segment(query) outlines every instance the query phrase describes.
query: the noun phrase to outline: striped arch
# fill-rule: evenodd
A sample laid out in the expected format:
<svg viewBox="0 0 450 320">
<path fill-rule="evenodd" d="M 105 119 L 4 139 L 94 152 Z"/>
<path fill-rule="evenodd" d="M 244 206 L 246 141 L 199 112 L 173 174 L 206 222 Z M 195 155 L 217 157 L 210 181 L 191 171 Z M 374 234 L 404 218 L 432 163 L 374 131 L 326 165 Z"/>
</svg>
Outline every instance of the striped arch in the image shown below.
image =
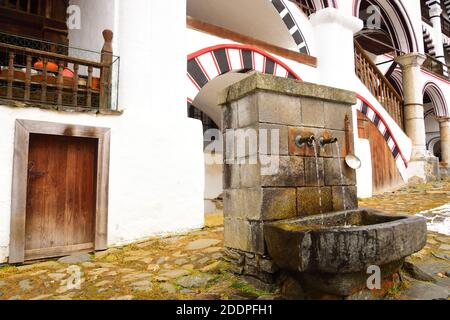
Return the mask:
<svg viewBox="0 0 450 320">
<path fill-rule="evenodd" d="M 263 51 L 252 46 L 236 44 L 223 44 L 206 48 L 196 52 L 188 56 L 187 69 L 187 74 L 189 86 L 188 97 L 188 103 L 192 103 L 198 93 L 211 79 L 224 74 L 235 71 L 250 71 L 252 70 L 281 77 L 301 80 L 299 76 L 293 71 L 283 62 Z"/>
<path fill-rule="evenodd" d="M 435 116 L 440 117 L 448 117 L 449 115 L 448 109 L 443 92 L 441 90 L 436 84 L 430 81 L 424 85 L 423 91 L 423 95 L 427 94 L 430 98 L 432 102 L 433 106 L 432 111 L 433 111 Z M 425 116 L 427 116 L 426 113 Z"/>
<path fill-rule="evenodd" d="M 271 1 L 287 28 L 291 35 L 300 53 L 309 54 L 309 50 L 304 37 L 298 24 L 285 2 L 286 0 L 267 0 Z"/>
<path fill-rule="evenodd" d="M 408 166 L 408 161 L 403 153 L 398 141 L 393 134 L 391 129 L 388 123 L 372 104 L 366 99 L 357 93 L 358 102 L 357 102 L 356 109 L 366 116 L 371 122 L 373 122 L 383 136 L 387 144 L 390 149 L 400 173 L 404 179 L 407 179 L 406 174 L 406 169 Z"/>
<path fill-rule="evenodd" d="M 287 0 L 268 0 L 272 3 L 275 8 L 283 21 L 294 40 L 300 53 L 309 54 L 310 52 L 304 37 L 302 33 L 298 23 L 286 3 Z M 330 7 L 337 8 L 336 0 L 295 0 L 291 2 L 298 4 L 302 4 L 306 7 L 311 9 L 308 11 L 314 12 L 321 9 Z"/>
</svg>

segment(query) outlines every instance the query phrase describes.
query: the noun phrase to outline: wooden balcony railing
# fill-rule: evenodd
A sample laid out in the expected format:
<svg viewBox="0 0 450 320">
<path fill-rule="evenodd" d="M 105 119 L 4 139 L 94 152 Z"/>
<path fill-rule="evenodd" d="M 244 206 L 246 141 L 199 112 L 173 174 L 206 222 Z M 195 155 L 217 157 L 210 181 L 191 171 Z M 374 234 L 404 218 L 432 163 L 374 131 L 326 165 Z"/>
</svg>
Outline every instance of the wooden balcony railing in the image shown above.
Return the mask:
<svg viewBox="0 0 450 320">
<path fill-rule="evenodd" d="M 355 62 L 356 74 L 359 78 L 369 90 L 401 128 L 403 129 L 403 99 L 384 75 L 372 61 L 359 44 L 355 40 Z"/>
<path fill-rule="evenodd" d="M 59 110 L 69 110 L 80 111 L 84 110 L 106 112 L 117 110 L 117 98 L 112 95 L 117 93 L 117 81 L 113 81 L 113 73 L 118 74 L 119 58 L 114 56 L 112 50 L 113 33 L 106 29 L 103 33 L 105 43 L 100 53 L 82 50 L 92 56 L 97 56 L 97 59 L 90 59 L 80 58 L 70 54 L 73 48 L 67 48 L 67 54 L 56 53 L 61 50 L 45 51 L 13 44 L 9 41 L 0 41 L 0 100 L 18 101 L 27 105 L 41 107 L 52 107 Z"/>
</svg>

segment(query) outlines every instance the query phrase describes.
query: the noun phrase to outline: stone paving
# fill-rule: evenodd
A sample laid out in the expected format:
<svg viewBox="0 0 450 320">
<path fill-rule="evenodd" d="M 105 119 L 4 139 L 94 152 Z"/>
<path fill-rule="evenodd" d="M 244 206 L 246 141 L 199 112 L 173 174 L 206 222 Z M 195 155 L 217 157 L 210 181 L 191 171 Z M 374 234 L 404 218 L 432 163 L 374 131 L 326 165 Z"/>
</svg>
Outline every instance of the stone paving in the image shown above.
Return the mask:
<svg viewBox="0 0 450 320">
<path fill-rule="evenodd" d="M 405 285 L 393 294 L 395 298 L 403 300 L 428 299 L 450 299 L 450 229 L 449 225 L 450 213 L 450 181 L 445 181 L 409 186 L 392 193 L 388 193 L 359 201 L 360 207 L 368 207 L 394 214 L 399 213 L 418 214 L 428 219 L 428 239 L 425 248 L 421 251 L 406 259 L 403 275 Z"/>
<path fill-rule="evenodd" d="M 228 265 L 223 252 L 223 229 L 220 214 L 207 219 L 207 228 L 201 230 L 165 238 L 155 238 L 120 248 L 113 248 L 93 255 L 81 254 L 52 261 L 48 261 L 20 266 L 0 266 L 0 300 L 32 299 L 37 300 L 72 300 L 89 299 L 112 300 L 150 299 L 274 299 L 278 297 L 275 293 L 261 292 L 228 271 Z M 411 299 L 447 299 L 450 292 L 450 236 L 429 231 L 427 246 L 420 252 L 408 259 L 402 276 L 404 285 L 388 289 L 380 298 Z M 426 211 L 450 203 L 450 182 L 442 182 L 410 187 L 391 193 L 360 201 L 361 207 L 370 207 L 392 213 L 402 213 L 415 214 L 421 212 L 425 216 L 434 216 L 448 212 L 443 209 Z M 373 296 L 359 295 L 351 298 L 372 300 Z"/>
</svg>

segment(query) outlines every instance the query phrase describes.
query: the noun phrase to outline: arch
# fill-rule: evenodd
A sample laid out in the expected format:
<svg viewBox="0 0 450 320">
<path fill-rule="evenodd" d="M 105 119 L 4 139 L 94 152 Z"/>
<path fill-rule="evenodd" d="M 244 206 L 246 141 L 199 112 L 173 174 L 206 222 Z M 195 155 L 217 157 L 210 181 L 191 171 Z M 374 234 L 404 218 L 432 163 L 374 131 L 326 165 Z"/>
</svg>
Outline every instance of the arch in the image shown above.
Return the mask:
<svg viewBox="0 0 450 320">
<path fill-rule="evenodd" d="M 189 80 L 189 84 L 188 103 L 192 103 L 195 97 L 201 89 L 212 79 L 216 77 L 230 72 L 257 71 L 282 77 L 301 80 L 299 76 L 283 62 L 269 54 L 255 47 L 246 45 L 234 44 L 220 44 L 222 45 L 211 46 L 193 53 L 188 56 L 187 71 L 187 76 Z"/>
<path fill-rule="evenodd" d="M 393 156 L 402 175 L 403 175 L 404 171 L 408 166 L 408 162 L 397 140 L 393 134 L 391 129 L 389 125 L 383 117 L 369 101 L 363 97 L 361 95 L 357 94 L 358 101 L 356 107 L 356 109 L 366 116 L 370 121 L 374 123 L 382 135 L 383 135 L 384 139 L 389 147 Z"/>
<path fill-rule="evenodd" d="M 195 98 L 202 88 L 212 79 L 233 72 L 257 71 L 282 77 L 298 80 L 302 80 L 290 67 L 283 62 L 267 53 L 257 48 L 251 46 L 238 44 L 222 44 L 205 48 L 188 55 L 188 61 L 187 74 L 189 89 L 187 100 L 188 107 L 192 104 Z M 400 173 L 403 175 L 408 164 L 407 160 L 403 153 L 401 148 L 393 134 L 389 124 L 371 103 L 361 95 L 357 94 L 358 101 L 356 107 L 374 123 L 383 135 L 386 142 L 390 149 L 399 169 Z"/>
<path fill-rule="evenodd" d="M 441 142 L 441 137 L 439 136 L 431 138 L 427 143 L 427 147 L 426 145 L 427 150 L 431 152 L 431 153 L 436 155 L 435 152 L 435 148 L 437 145 L 438 147 Z"/>
<path fill-rule="evenodd" d="M 404 96 L 403 91 L 403 78 L 402 74 L 401 69 L 398 68 L 394 70 L 389 77 L 391 83 L 395 88 L 399 94 L 403 97 Z"/>
<path fill-rule="evenodd" d="M 310 52 L 304 36 L 299 26 L 299 23 L 286 4 L 285 2 L 290 0 L 270 0 L 285 24 L 293 39 L 297 46 L 300 53 L 309 54 Z M 308 16 L 309 14 L 313 13 L 318 10 L 330 7 L 338 8 L 336 0 L 295 0 L 291 2 L 294 2 L 300 9 L 300 10 Z"/>
<path fill-rule="evenodd" d="M 353 0 L 353 14 L 355 17 L 359 17 L 361 4 L 365 3 L 378 6 L 381 10 L 382 20 L 385 24 L 396 48 L 406 53 L 419 51 L 419 47 L 417 37 L 415 33 L 411 18 L 410 18 L 408 13 L 401 1 L 373 0 Z"/>
<path fill-rule="evenodd" d="M 433 107 L 434 115 L 438 117 L 447 117 L 449 116 L 448 109 L 444 95 L 440 88 L 434 83 L 430 81 L 425 83 L 423 90 L 423 96 L 428 95 L 432 103 Z"/>
<path fill-rule="evenodd" d="M 309 49 L 305 40 L 304 36 L 299 27 L 299 25 L 294 16 L 289 9 L 284 0 L 270 0 L 285 24 L 287 29 L 290 33 L 294 41 L 295 42 L 300 53 L 309 54 Z"/>
</svg>

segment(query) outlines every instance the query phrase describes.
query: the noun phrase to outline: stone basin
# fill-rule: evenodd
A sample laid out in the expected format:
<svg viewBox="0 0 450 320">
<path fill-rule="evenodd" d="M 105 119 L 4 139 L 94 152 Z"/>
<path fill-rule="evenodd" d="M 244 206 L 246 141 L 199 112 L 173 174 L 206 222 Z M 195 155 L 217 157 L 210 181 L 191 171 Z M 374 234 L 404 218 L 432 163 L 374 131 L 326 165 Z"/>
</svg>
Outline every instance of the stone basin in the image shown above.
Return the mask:
<svg viewBox="0 0 450 320">
<path fill-rule="evenodd" d="M 368 209 L 361 209 L 352 211 L 338 212 L 270 223 L 264 226 L 264 231 L 268 252 L 278 266 L 282 269 L 296 275 L 311 285 L 326 292 L 341 295 L 351 295 L 357 286 L 364 286 L 367 276 L 367 268 L 373 265 L 380 266 L 383 275 L 390 275 L 403 264 L 404 258 L 422 249 L 426 243 L 426 221 L 423 217 L 396 215 L 387 215 L 377 211 Z"/>
</svg>

